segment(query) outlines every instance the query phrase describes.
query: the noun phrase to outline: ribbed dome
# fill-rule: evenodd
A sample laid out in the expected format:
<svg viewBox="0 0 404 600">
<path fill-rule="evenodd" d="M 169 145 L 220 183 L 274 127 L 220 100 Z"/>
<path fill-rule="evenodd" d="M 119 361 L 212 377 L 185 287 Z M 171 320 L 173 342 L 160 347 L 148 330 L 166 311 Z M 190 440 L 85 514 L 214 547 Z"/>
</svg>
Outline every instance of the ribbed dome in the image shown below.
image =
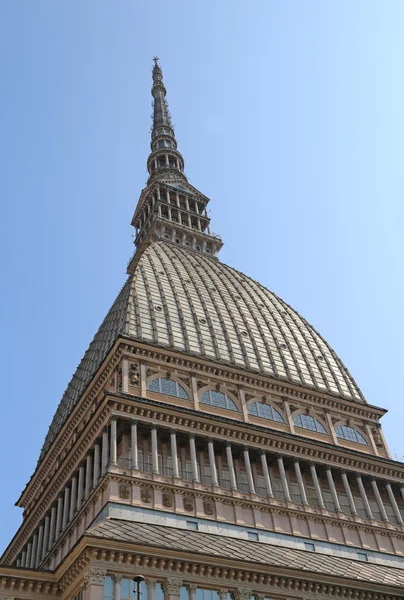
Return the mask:
<svg viewBox="0 0 404 600">
<path fill-rule="evenodd" d="M 151 245 L 142 256 L 132 280 L 130 309 L 126 334 L 146 342 L 164 346 L 258 372 L 313 389 L 337 395 L 363 403 L 363 397 L 356 383 L 340 359 L 320 335 L 295 311 L 275 295 L 253 280 L 213 258 L 170 244 L 160 242 Z"/>
</svg>

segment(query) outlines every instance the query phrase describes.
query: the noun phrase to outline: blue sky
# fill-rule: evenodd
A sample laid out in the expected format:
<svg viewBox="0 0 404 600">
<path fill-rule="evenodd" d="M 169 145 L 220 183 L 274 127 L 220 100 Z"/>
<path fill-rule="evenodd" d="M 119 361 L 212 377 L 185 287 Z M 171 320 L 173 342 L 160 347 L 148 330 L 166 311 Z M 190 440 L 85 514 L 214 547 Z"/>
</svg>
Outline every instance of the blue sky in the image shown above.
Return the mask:
<svg viewBox="0 0 404 600">
<path fill-rule="evenodd" d="M 3 356 L 0 444 L 1 494 L 0 551 L 9 542 L 21 519 L 21 511 L 13 506 L 34 468 L 48 426 L 70 378 L 91 339 L 125 279 L 125 263 L 133 251 L 130 221 L 140 190 L 145 185 L 151 109 L 151 57 L 160 55 L 174 125 L 189 180 L 211 198 L 212 229 L 226 241 L 220 259 L 263 283 L 297 309 L 323 334 L 349 367 L 369 402 L 390 409 L 382 424 L 393 454 L 403 458 L 402 428 L 404 409 L 401 381 L 404 359 L 403 219 L 404 91 L 402 72 L 404 4 L 401 0 L 281 0 L 162 1 L 52 0 L 4 0 L 0 5 L 0 166 L 2 294 L 1 325 Z"/>
</svg>

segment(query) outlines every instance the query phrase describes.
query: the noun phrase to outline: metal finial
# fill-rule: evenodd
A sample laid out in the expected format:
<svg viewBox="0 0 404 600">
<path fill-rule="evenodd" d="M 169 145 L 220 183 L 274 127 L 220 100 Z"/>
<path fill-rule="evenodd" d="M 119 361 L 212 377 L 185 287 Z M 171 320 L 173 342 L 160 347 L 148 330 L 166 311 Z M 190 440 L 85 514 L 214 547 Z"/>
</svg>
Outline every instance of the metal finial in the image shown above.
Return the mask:
<svg viewBox="0 0 404 600">
<path fill-rule="evenodd" d="M 154 56 L 153 59 L 153 60 L 155 64 L 156 67 L 158 64 L 159 58 L 158 56 Z"/>
</svg>

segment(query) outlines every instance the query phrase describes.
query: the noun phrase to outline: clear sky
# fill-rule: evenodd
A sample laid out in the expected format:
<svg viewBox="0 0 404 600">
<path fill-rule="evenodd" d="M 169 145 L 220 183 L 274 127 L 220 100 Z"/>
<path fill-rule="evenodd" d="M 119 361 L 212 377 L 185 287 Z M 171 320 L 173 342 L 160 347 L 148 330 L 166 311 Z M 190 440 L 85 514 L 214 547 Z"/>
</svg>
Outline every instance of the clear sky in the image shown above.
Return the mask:
<svg viewBox="0 0 404 600">
<path fill-rule="evenodd" d="M 3 0 L 0 4 L 0 168 L 2 293 L 1 297 L 2 379 L 0 434 L 0 550 L 9 542 L 21 519 L 20 509 L 12 507 L 33 471 L 46 431 L 68 382 L 125 278 L 126 263 L 133 250 L 130 220 L 146 176 L 151 108 L 151 71 L 153 54 L 160 55 L 174 125 L 190 181 L 211 198 L 212 229 L 226 241 L 220 259 L 260 281 L 302 313 L 324 336 L 349 367 L 369 402 L 390 409 L 383 422 L 392 453 L 404 457 L 402 376 L 404 360 L 403 197 L 404 116 L 403 54 L 404 4 L 401 0 L 210 0 L 196 1 L 88 0 Z"/>
</svg>

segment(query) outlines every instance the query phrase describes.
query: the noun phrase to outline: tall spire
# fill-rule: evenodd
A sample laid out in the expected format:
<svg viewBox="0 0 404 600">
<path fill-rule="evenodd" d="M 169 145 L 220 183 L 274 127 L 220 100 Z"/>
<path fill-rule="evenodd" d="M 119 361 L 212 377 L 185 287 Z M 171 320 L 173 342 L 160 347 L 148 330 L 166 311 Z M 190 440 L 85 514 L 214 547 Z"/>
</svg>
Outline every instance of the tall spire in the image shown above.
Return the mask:
<svg viewBox="0 0 404 600">
<path fill-rule="evenodd" d="M 136 248 L 128 264 L 128 273 L 133 273 L 139 259 L 147 246 L 159 240 L 180 245 L 188 249 L 215 257 L 223 245 L 220 236 L 213 234 L 210 229 L 210 219 L 206 210 L 210 199 L 189 183 L 184 173 L 184 159 L 177 149 L 177 145 L 166 98 L 166 89 L 163 83 L 163 77 L 158 57 L 154 57 L 152 96 L 153 96 L 153 122 L 151 136 L 151 152 L 148 158 L 147 165 L 149 176 L 146 187 L 142 191 L 131 223 L 136 232 L 134 241 Z"/>
<path fill-rule="evenodd" d="M 150 176 L 148 182 L 149 183 L 157 179 L 170 179 L 179 177 L 185 181 L 187 180 L 184 174 L 184 160 L 181 154 L 177 149 L 177 145 L 166 98 L 166 89 L 163 82 L 163 77 L 162 70 L 159 64 L 159 59 L 156 55 L 154 58 L 154 65 L 152 73 L 153 80 L 153 84 L 151 92 L 153 97 L 153 123 L 151 137 L 151 153 L 148 159 L 147 166 Z"/>
</svg>

